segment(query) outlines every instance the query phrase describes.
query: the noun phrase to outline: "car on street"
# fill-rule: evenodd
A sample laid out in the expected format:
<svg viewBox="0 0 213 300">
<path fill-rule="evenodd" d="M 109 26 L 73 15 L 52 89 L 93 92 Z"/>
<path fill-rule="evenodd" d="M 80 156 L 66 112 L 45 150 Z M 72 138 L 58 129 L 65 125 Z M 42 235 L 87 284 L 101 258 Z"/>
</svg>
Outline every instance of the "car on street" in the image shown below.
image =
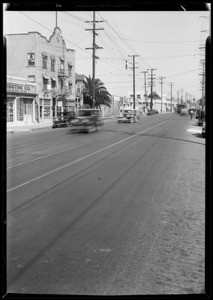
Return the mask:
<svg viewBox="0 0 213 300">
<path fill-rule="evenodd" d="M 118 123 L 132 123 L 137 121 L 138 118 L 139 120 L 139 115 L 136 109 L 124 109 L 122 116 L 118 117 Z"/>
<path fill-rule="evenodd" d="M 182 108 L 180 112 L 180 116 L 187 116 L 188 114 L 188 112 L 187 108 Z"/>
<path fill-rule="evenodd" d="M 156 113 L 155 109 L 151 109 L 153 110 L 148 110 L 147 113 L 147 115 L 155 115 Z"/>
<path fill-rule="evenodd" d="M 201 126 L 202 126 L 204 121 L 205 121 L 205 111 L 203 110 L 201 110 L 198 120 L 198 125 Z"/>
<path fill-rule="evenodd" d="M 71 121 L 70 126 L 71 124 L 71 130 L 74 132 L 86 132 L 88 133 L 100 130 L 102 128 L 103 124 L 102 114 L 101 114 L 100 110 L 96 109 L 79 109 L 77 117 Z"/>
<path fill-rule="evenodd" d="M 204 120 L 202 127 L 202 137 L 206 137 L 206 123 Z"/>
<path fill-rule="evenodd" d="M 156 108 L 155 110 L 155 114 L 159 114 L 159 112 Z"/>
<path fill-rule="evenodd" d="M 76 115 L 74 111 L 69 111 L 71 112 L 63 112 L 58 114 L 58 116 L 53 118 L 53 121 L 52 128 L 66 127 L 70 126 L 70 122 L 74 119 L 75 119 Z"/>
<path fill-rule="evenodd" d="M 201 110 L 199 109 L 197 109 L 195 115 L 196 119 L 199 119 L 201 112 Z"/>
</svg>

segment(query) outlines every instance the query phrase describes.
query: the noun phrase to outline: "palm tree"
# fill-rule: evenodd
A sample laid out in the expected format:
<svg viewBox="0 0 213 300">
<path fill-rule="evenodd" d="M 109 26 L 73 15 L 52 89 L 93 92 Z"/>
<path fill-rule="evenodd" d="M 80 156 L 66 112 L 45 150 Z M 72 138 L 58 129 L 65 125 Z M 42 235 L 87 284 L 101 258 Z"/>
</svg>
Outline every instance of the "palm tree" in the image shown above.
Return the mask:
<svg viewBox="0 0 213 300">
<path fill-rule="evenodd" d="M 101 108 L 101 105 L 104 105 L 110 107 L 111 101 L 111 94 L 109 93 L 104 85 L 104 83 L 99 79 L 95 79 L 95 102 L 94 104 L 95 108 Z M 85 82 L 85 86 L 83 90 L 83 94 L 84 104 L 90 106 L 88 107 L 92 107 L 93 105 L 93 99 L 92 101 L 93 93 L 93 84 L 92 79 L 90 76 L 88 77 L 85 76 L 86 80 Z"/>
<path fill-rule="evenodd" d="M 152 101 L 154 98 L 154 100 L 158 99 L 162 99 L 161 98 L 157 93 L 157 92 L 154 91 L 148 95 L 148 98 L 152 99 L 151 100 L 151 110 L 153 105 Z"/>
</svg>

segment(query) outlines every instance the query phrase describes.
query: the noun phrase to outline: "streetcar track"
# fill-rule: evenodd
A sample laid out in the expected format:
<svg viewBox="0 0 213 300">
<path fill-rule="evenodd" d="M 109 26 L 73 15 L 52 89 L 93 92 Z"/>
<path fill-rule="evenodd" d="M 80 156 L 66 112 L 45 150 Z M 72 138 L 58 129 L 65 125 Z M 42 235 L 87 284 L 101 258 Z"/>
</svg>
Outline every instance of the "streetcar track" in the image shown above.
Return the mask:
<svg viewBox="0 0 213 300">
<path fill-rule="evenodd" d="M 114 134 L 110 134 L 107 136 L 106 134 L 104 137 L 92 140 L 89 141 L 83 144 L 70 147 L 70 148 L 65 149 L 52 153 L 36 158 L 32 160 L 28 161 L 15 165 L 12 166 L 7 168 L 7 170 L 13 169 L 13 168 L 28 164 L 38 160 L 42 159 L 55 155 L 71 150 L 88 144 L 93 142 L 96 141 L 106 138 Z"/>
<path fill-rule="evenodd" d="M 86 145 L 95 141 L 103 139 L 108 137 L 114 134 L 119 134 L 128 133 L 132 135 L 136 134 L 135 133 L 133 130 L 133 132 L 129 132 L 129 130 L 124 130 L 122 131 L 110 130 L 114 128 L 114 126 L 112 126 L 106 129 L 106 131 L 108 131 L 112 133 L 113 134 L 106 135 L 103 137 L 92 140 L 89 141 L 80 145 L 73 146 L 66 149 L 65 149 L 52 153 L 39 157 L 36 158 L 31 160 L 14 165 L 7 168 L 7 170 L 10 170 L 17 167 L 32 163 L 39 160 L 56 155 L 73 149 Z M 141 127 L 141 123 L 140 125 L 134 124 L 135 125 L 134 128 L 139 127 Z"/>
<path fill-rule="evenodd" d="M 75 160 L 50 171 L 43 174 L 25 182 L 19 185 L 9 189 L 6 191 L 9 192 L 15 190 L 33 182 L 41 179 L 42 178 L 52 174 L 65 168 L 79 162 L 92 156 L 108 149 L 113 147 L 130 139 L 156 127 L 166 123 L 173 119 L 171 119 L 171 118 L 161 123 L 157 124 L 142 131 L 134 134 L 123 139 L 105 147 L 88 154 Z"/>
</svg>

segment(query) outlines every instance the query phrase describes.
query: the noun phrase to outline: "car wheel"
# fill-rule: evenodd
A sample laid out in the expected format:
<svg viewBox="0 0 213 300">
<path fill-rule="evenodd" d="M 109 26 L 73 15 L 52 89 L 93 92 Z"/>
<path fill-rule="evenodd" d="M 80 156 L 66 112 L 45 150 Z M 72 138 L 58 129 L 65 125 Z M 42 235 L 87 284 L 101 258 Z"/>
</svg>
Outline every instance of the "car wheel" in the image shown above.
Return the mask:
<svg viewBox="0 0 213 300">
<path fill-rule="evenodd" d="M 96 131 L 95 126 L 89 126 L 87 130 L 87 133 L 90 133 L 95 131 L 95 129 Z"/>
</svg>

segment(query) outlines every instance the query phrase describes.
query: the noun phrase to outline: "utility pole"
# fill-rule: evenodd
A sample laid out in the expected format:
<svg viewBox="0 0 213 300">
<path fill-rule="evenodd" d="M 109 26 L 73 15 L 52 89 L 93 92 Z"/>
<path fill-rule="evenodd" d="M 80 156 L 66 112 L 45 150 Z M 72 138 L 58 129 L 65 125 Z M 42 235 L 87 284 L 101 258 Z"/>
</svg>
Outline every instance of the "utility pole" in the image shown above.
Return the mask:
<svg viewBox="0 0 213 300">
<path fill-rule="evenodd" d="M 170 85 L 171 89 L 171 107 L 170 111 L 172 112 L 172 93 L 173 83 L 171 81 Z"/>
<path fill-rule="evenodd" d="M 150 84 L 151 90 L 151 99 L 150 108 L 152 111 L 153 105 L 153 80 L 155 79 L 154 76 L 153 71 L 157 69 L 151 68 L 153 69 L 146 69 L 151 71 L 151 77 L 149 79 L 151 80 Z"/>
<path fill-rule="evenodd" d="M 144 93 L 145 100 L 145 104 L 147 109 L 147 104 L 148 106 L 147 101 L 147 97 L 146 84 L 146 73 L 147 75 L 148 71 L 143 71 L 140 73 L 144 73 L 144 83 L 145 95 Z"/>
<path fill-rule="evenodd" d="M 204 94 L 205 95 L 204 91 L 205 85 L 205 60 L 203 60 L 201 61 L 202 67 L 202 73 L 198 75 L 201 75 L 202 77 L 201 83 L 202 99 L 202 111 L 204 108 L 204 96 L 205 98 Z"/>
<path fill-rule="evenodd" d="M 183 88 L 181 88 L 181 104 L 183 101 Z"/>
<path fill-rule="evenodd" d="M 178 94 L 177 101 L 179 105 L 179 89 L 178 91 Z"/>
<path fill-rule="evenodd" d="M 135 67 L 135 57 L 137 57 L 140 55 L 128 55 L 129 57 L 133 57 L 133 68 L 132 66 L 133 72 L 133 109 L 135 109 L 135 69 L 139 67 Z"/>
<path fill-rule="evenodd" d="M 95 36 L 99 34 L 96 33 L 96 30 L 102 30 L 105 28 L 96 28 L 96 23 L 99 22 L 105 22 L 103 21 L 96 21 L 95 18 L 95 11 L 93 11 L 93 21 L 86 21 L 84 22 L 88 23 L 92 22 L 93 24 L 93 29 L 84 29 L 87 30 L 92 30 L 93 32 L 93 44 L 92 48 L 85 48 L 88 49 L 92 49 L 93 51 L 92 59 L 93 57 L 92 64 L 92 98 L 93 108 L 95 108 L 95 59 L 99 59 L 100 58 L 95 55 L 95 51 L 98 49 L 102 49 L 102 47 L 98 47 L 95 42 Z"/>
<path fill-rule="evenodd" d="M 161 114 L 162 112 L 162 105 L 163 91 L 163 82 L 164 84 L 163 79 L 166 77 L 160 77 L 161 91 Z"/>
</svg>

